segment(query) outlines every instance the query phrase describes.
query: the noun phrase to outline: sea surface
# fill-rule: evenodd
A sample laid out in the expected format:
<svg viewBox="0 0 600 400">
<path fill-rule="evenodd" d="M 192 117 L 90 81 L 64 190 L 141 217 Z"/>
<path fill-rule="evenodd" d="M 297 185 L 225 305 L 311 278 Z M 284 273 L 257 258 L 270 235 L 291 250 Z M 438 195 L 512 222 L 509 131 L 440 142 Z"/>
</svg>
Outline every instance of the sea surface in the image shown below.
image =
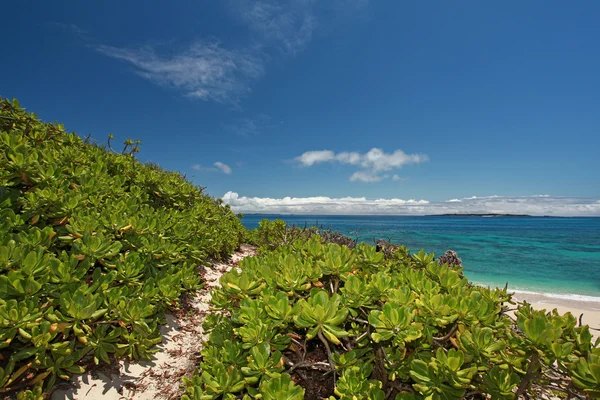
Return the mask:
<svg viewBox="0 0 600 400">
<path fill-rule="evenodd" d="M 242 221 L 249 228 L 256 228 L 260 219 L 283 219 L 289 224 L 313 226 L 317 224 L 325 228 L 332 228 L 354 238 L 357 234 L 360 241 L 373 244 L 376 239 L 390 240 L 394 243 L 406 245 L 413 253 L 423 249 L 441 256 L 448 248 L 456 251 L 463 262 L 465 275 L 474 283 L 486 286 L 503 286 L 508 282 L 509 291 L 543 293 L 555 297 L 600 302 L 600 218 L 509 217 L 368 216 L 246 215 Z"/>
</svg>

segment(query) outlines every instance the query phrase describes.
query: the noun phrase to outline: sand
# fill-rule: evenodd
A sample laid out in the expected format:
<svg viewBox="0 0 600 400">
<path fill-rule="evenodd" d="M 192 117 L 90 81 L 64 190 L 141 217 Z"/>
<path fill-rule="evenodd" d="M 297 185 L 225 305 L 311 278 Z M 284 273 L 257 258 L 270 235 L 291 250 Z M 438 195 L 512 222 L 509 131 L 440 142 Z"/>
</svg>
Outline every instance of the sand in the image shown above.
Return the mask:
<svg viewBox="0 0 600 400">
<path fill-rule="evenodd" d="M 219 285 L 219 278 L 230 269 L 236 267 L 242 258 L 255 254 L 255 250 L 252 246 L 242 245 L 240 250 L 233 255 L 227 262 L 214 263 L 202 272 L 207 285 L 189 298 L 179 312 L 166 314 L 167 324 L 161 327 L 162 341 L 157 352 L 150 361 L 133 362 L 121 361 L 109 366 L 103 365 L 83 374 L 72 377 L 71 381 L 59 384 L 50 397 L 53 400 L 65 399 L 81 400 L 86 399 L 137 400 L 179 399 L 183 392 L 180 387 L 183 376 L 191 376 L 199 363 L 198 357 L 205 337 L 202 330 L 202 323 L 207 312 L 210 299 L 210 289 Z"/>
</svg>

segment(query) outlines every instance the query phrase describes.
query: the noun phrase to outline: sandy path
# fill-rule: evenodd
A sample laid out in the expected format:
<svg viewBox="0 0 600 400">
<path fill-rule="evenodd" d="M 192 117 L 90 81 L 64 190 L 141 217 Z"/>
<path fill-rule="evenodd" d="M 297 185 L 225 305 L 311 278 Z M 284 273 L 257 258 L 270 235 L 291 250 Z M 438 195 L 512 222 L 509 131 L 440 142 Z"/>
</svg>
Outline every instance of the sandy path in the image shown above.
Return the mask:
<svg viewBox="0 0 600 400">
<path fill-rule="evenodd" d="M 202 272 L 207 285 L 185 302 L 181 311 L 175 314 L 166 313 L 167 324 L 161 327 L 162 343 L 151 361 L 131 362 L 121 361 L 109 366 L 103 365 L 82 375 L 74 376 L 70 382 L 61 384 L 52 394 L 51 400 L 67 399 L 78 400 L 99 398 L 121 400 L 177 399 L 183 394 L 179 386 L 184 375 L 191 375 L 197 366 L 199 353 L 205 336 L 203 334 L 202 323 L 207 312 L 210 299 L 210 289 L 219 285 L 219 278 L 226 272 L 237 265 L 241 259 L 255 254 L 255 250 L 252 246 L 242 245 L 240 250 L 233 255 L 228 262 L 216 263 Z"/>
</svg>

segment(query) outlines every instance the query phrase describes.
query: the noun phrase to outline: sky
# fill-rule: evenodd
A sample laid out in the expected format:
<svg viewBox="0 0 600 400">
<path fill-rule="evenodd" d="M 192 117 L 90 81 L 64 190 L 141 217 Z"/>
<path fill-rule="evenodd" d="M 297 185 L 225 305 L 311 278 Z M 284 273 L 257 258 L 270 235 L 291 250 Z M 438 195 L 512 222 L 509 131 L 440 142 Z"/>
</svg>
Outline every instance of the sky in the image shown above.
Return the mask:
<svg viewBox="0 0 600 400">
<path fill-rule="evenodd" d="M 599 1 L 480 1 L 270 0 L 82 2 L 60 1 L 25 1 L 5 3 L 1 28 L 0 97 L 18 98 L 22 105 L 46 120 L 63 122 L 68 129 L 103 143 L 110 132 L 123 142 L 127 137 L 143 140 L 139 160 L 156 163 L 169 170 L 179 171 L 214 197 L 221 197 L 238 212 L 346 214 L 425 214 L 443 212 L 508 212 L 547 215 L 600 215 L 600 50 Z"/>
</svg>

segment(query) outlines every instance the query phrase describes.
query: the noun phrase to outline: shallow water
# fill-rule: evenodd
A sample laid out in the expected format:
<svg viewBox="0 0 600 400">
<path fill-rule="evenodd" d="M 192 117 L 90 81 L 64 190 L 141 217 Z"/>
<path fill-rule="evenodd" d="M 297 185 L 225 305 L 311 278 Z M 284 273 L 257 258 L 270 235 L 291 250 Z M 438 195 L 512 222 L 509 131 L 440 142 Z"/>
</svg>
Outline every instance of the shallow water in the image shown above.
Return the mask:
<svg viewBox="0 0 600 400">
<path fill-rule="evenodd" d="M 274 219 L 281 218 L 290 224 L 303 225 L 321 225 L 325 228 L 332 228 L 353 237 L 358 233 L 359 240 L 370 243 L 379 238 L 406 245 L 413 253 L 421 249 L 440 255 L 447 249 L 455 250 L 462 259 L 466 277 L 479 285 L 503 286 L 509 281 L 509 288 L 514 290 L 547 293 L 559 297 L 576 298 L 600 302 L 600 218 L 474 217 L 440 217 L 338 216 L 300 216 L 246 215 L 242 221 L 248 228 L 255 228 L 262 218 Z"/>
</svg>

